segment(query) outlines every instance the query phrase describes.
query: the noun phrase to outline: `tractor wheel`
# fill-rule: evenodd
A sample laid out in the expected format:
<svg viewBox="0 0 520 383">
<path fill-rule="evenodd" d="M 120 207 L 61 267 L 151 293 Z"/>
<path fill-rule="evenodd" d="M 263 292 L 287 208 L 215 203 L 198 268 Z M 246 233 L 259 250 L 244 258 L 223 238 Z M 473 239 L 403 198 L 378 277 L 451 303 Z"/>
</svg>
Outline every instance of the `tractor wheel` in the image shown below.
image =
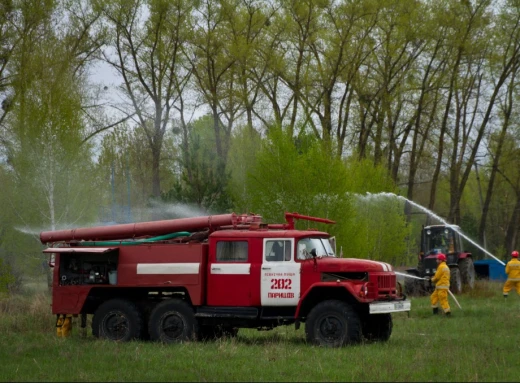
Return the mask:
<svg viewBox="0 0 520 383">
<path fill-rule="evenodd" d="M 316 305 L 310 312 L 306 320 L 306 324 L 305 328 L 307 341 L 317 345 L 329 347 L 340 347 L 352 343 L 358 343 L 361 339 L 361 325 L 359 315 L 351 306 L 344 302 L 337 300 L 327 300 Z"/>
<path fill-rule="evenodd" d="M 405 286 L 405 294 L 410 296 L 414 296 L 416 294 L 417 290 L 417 285 L 414 279 L 413 278 L 405 277 L 404 288 Z"/>
<path fill-rule="evenodd" d="M 142 315 L 135 305 L 130 301 L 114 299 L 103 303 L 99 306 L 94 315 L 92 322 L 92 332 L 94 336 L 110 340 L 119 341 L 128 341 L 140 338 L 143 332 L 143 326 Z"/>
<path fill-rule="evenodd" d="M 195 317 L 194 312 L 191 306 L 185 302 L 179 299 L 171 299 L 160 303 L 151 311 L 148 327 L 151 341 L 159 341 L 165 343 L 172 343 L 186 341 L 196 340 L 199 328 L 198 323 Z"/>
<path fill-rule="evenodd" d="M 475 270 L 472 258 L 468 258 L 460 259 L 459 263 L 459 267 L 461 274 L 462 282 L 464 286 L 470 289 L 473 289 L 475 284 Z"/>
<path fill-rule="evenodd" d="M 418 296 L 416 297 L 424 296 L 428 293 L 424 285 L 423 281 L 412 278 L 405 278 L 405 294 L 411 296 Z"/>
<path fill-rule="evenodd" d="M 369 315 L 366 320 L 363 324 L 362 332 L 365 339 L 369 341 L 388 341 L 392 333 L 393 325 L 391 314 L 385 314 Z"/>
<path fill-rule="evenodd" d="M 239 328 L 228 326 L 221 326 L 201 325 L 199 333 L 199 339 L 203 341 L 209 341 L 214 340 L 225 337 L 228 338 L 233 338 L 237 336 Z"/>
<path fill-rule="evenodd" d="M 453 294 L 460 294 L 462 291 L 462 280 L 460 271 L 458 267 L 452 267 L 454 268 L 450 268 L 450 289 Z"/>
</svg>

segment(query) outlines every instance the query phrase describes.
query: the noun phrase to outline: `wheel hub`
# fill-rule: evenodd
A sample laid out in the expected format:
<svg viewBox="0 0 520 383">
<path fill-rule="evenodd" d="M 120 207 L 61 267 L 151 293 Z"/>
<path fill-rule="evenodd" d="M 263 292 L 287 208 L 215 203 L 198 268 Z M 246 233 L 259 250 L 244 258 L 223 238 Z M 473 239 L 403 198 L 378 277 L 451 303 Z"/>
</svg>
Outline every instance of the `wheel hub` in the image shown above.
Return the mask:
<svg viewBox="0 0 520 383">
<path fill-rule="evenodd" d="M 176 314 L 168 314 L 163 317 L 162 324 L 162 330 L 167 337 L 173 340 L 182 337 L 184 329 L 184 323 L 183 318 Z"/>
<path fill-rule="evenodd" d="M 113 340 L 119 340 L 123 339 L 129 330 L 129 324 L 128 320 L 125 316 L 120 313 L 110 313 L 105 319 L 105 325 L 106 333 L 107 337 Z"/>
<path fill-rule="evenodd" d="M 343 331 L 343 326 L 341 322 L 338 317 L 332 316 L 327 316 L 320 321 L 319 330 L 323 337 L 329 340 L 335 340 L 340 338 Z"/>
</svg>

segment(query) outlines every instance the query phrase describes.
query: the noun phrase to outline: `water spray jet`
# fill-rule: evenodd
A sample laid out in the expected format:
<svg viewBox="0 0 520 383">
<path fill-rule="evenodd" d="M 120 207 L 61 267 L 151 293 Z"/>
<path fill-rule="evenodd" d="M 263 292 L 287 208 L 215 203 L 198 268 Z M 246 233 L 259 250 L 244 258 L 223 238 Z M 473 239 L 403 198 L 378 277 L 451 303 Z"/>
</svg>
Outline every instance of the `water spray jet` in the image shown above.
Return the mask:
<svg viewBox="0 0 520 383">
<path fill-rule="evenodd" d="M 414 276 L 407 274 L 394 271 L 395 274 L 403 276 L 409 278 L 427 281 L 430 279 Z M 459 309 L 463 309 L 462 308 L 455 296 L 449 289 L 447 290 L 450 296 L 452 297 Z"/>
<path fill-rule="evenodd" d="M 434 218 L 443 224 L 450 227 L 469 242 L 471 243 L 481 250 L 487 255 L 495 259 L 501 264 L 505 266 L 505 263 L 496 257 L 484 248 L 478 244 L 462 232 L 458 226 L 449 223 L 441 217 L 437 215 L 432 211 L 417 203 L 402 196 L 389 192 L 383 192 L 374 194 L 367 192 L 365 196 L 363 195 L 358 195 L 358 198 L 365 200 L 371 200 L 381 197 L 395 198 L 404 202 L 408 203 Z"/>
</svg>

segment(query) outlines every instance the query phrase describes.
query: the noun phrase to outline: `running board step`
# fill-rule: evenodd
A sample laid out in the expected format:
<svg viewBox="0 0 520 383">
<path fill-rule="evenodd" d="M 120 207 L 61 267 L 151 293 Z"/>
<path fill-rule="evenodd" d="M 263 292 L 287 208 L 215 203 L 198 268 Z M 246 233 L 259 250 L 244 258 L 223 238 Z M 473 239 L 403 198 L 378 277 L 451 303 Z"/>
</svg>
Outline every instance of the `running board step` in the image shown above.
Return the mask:
<svg viewBox="0 0 520 383">
<path fill-rule="evenodd" d="M 251 319 L 258 318 L 259 312 L 257 308 L 251 307 L 210 307 L 204 306 L 202 307 L 197 307 L 195 315 L 197 317 L 214 317 L 237 318 L 244 318 Z"/>
</svg>

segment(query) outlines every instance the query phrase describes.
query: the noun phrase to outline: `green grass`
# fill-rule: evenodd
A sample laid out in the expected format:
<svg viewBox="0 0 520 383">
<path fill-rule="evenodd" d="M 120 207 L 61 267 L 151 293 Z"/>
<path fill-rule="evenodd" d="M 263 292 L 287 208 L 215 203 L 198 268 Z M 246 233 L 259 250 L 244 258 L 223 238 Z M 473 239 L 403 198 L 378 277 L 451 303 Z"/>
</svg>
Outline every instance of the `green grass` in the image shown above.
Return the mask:
<svg viewBox="0 0 520 383">
<path fill-rule="evenodd" d="M 412 298 L 412 311 L 409 318 L 405 313 L 394 315 L 394 332 L 387 343 L 362 344 L 338 349 L 330 349 L 306 345 L 303 326 L 296 332 L 293 327 L 281 327 L 269 332 L 241 329 L 236 339 L 227 339 L 204 343 L 165 345 L 149 342 L 116 343 L 98 340 L 88 334 L 83 337 L 77 317 L 71 337 L 65 339 L 55 337 L 54 317 L 50 313 L 50 299 L 41 293 L 0 300 L 0 381 L 365 381 L 518 381 L 518 322 L 520 318 L 520 297 L 512 293 L 506 302 L 502 297 L 501 284 L 480 282 L 473 292 L 457 296 L 463 310 L 458 309 L 452 301 L 453 318 L 432 315 L 428 297 Z"/>
</svg>

